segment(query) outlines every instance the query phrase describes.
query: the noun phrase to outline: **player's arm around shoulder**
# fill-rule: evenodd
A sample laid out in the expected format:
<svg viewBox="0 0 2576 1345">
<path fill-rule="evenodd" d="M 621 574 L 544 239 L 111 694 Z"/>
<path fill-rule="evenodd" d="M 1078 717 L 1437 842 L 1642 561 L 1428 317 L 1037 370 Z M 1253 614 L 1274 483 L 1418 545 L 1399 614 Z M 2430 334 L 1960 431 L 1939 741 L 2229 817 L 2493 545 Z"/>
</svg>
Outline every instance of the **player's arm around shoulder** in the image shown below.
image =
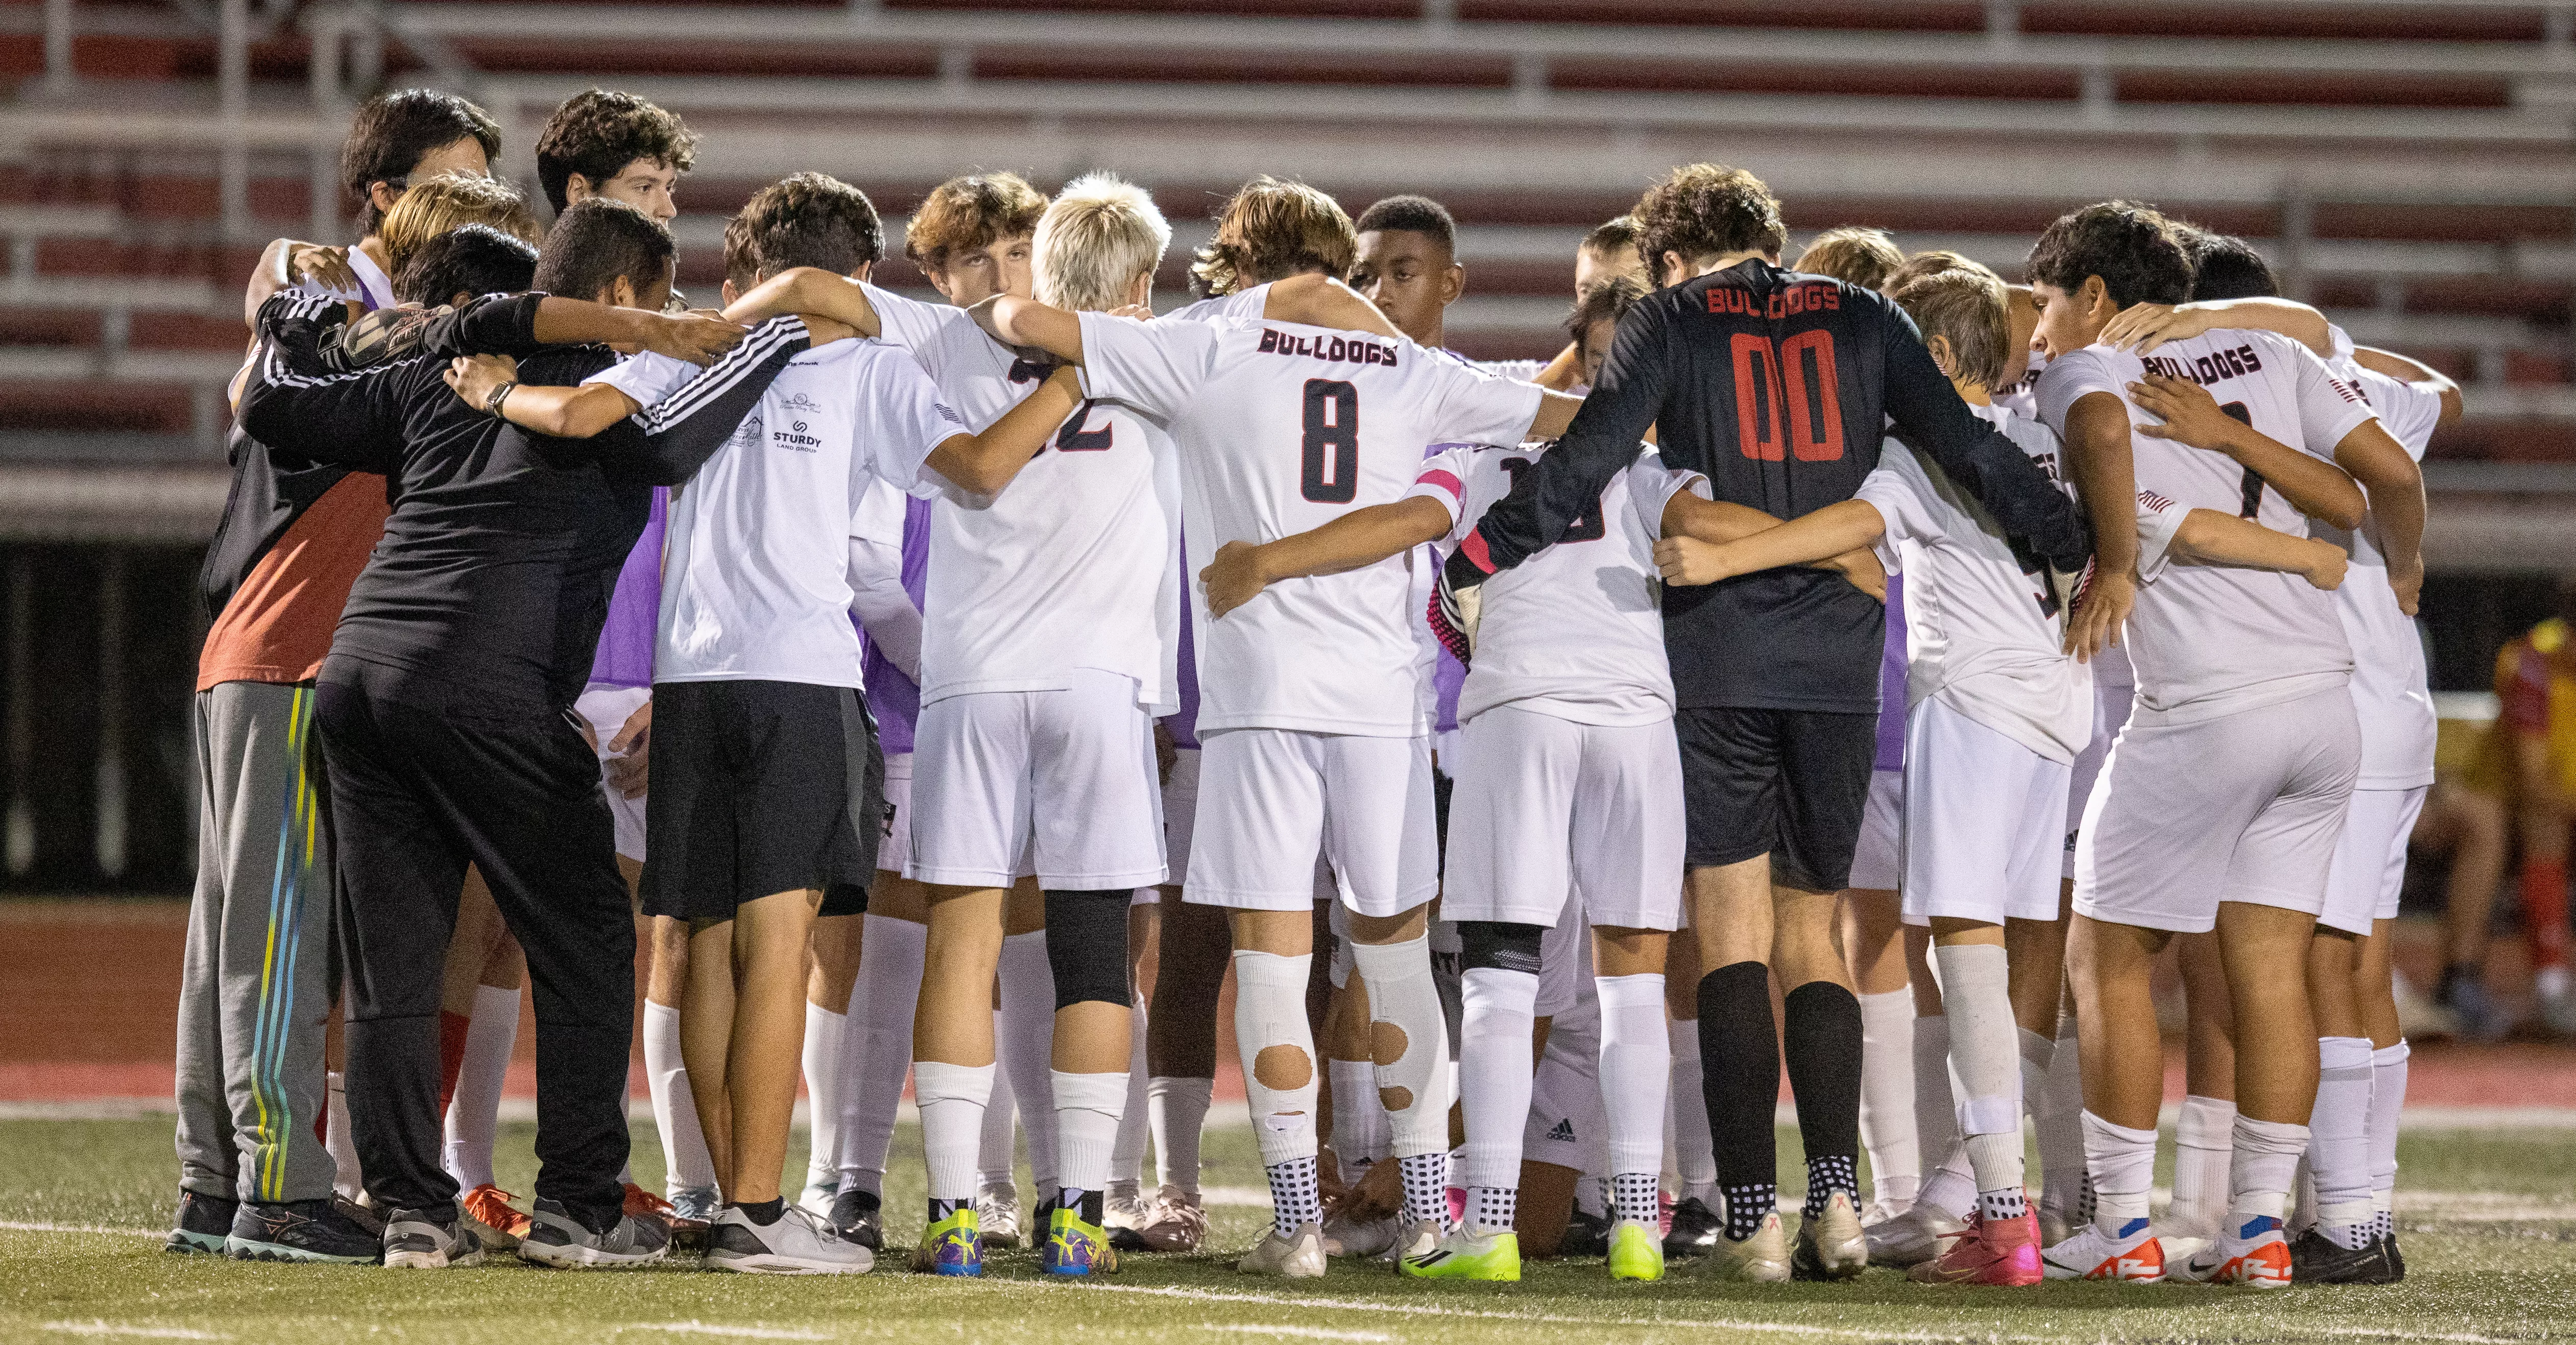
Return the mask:
<svg viewBox="0 0 2576 1345">
<path fill-rule="evenodd" d="M 1856 551 L 1865 551 L 1886 533 L 1886 522 L 1878 508 L 1863 499 L 1842 500 L 1777 526 L 1745 534 L 1734 541 L 1712 544 L 1690 535 L 1669 535 L 1657 543 L 1655 556 L 1664 583 L 1679 586 L 1696 586 L 1714 583 L 1763 570 L 1787 566 L 1824 565 Z M 1884 600 L 1884 568 L 1878 572 L 1877 595 Z M 1854 578 L 1855 586 L 1868 587 L 1860 578 Z"/>
<path fill-rule="evenodd" d="M 1338 330 L 1363 331 L 1391 339 L 1402 337 L 1384 313 L 1344 282 L 1319 273 L 1308 273 L 1273 282 L 1264 288 L 1262 318 Z"/>
<path fill-rule="evenodd" d="M 2297 537 L 2268 528 L 2252 520 L 2207 508 L 2191 509 L 2174 533 L 2168 549 L 2174 557 L 2192 563 L 2276 570 L 2300 575 L 2321 591 L 2339 588 L 2347 571 L 2348 556 L 2342 549 L 2319 539 Z"/>
<path fill-rule="evenodd" d="M 1364 567 L 1449 535 L 1454 525 L 1453 505 L 1425 491 L 1394 502 L 1358 509 L 1308 531 L 1258 544 L 1234 541 L 1223 544 L 1202 572 L 1211 618 L 1219 618 L 1253 600 L 1272 583 L 1286 579 L 1340 573 Z"/>
<path fill-rule="evenodd" d="M 1001 419 L 980 433 L 959 433 L 946 438 L 929 454 L 927 465 L 960 488 L 981 495 L 997 495 L 1015 479 L 1018 472 L 1047 444 L 1060 426 L 1080 407 L 1083 397 L 1076 375 L 1070 368 L 1059 368 Z"/>
<path fill-rule="evenodd" d="M 2255 472 L 2303 512 L 2345 529 L 2357 527 L 2368 504 L 2359 485 L 2338 466 L 2285 445 L 2225 412 L 2206 388 L 2192 381 L 2152 372 L 2127 387 L 2137 407 L 2159 418 L 2161 423 L 2137 426 L 2138 433 L 2228 455 Z"/>
</svg>

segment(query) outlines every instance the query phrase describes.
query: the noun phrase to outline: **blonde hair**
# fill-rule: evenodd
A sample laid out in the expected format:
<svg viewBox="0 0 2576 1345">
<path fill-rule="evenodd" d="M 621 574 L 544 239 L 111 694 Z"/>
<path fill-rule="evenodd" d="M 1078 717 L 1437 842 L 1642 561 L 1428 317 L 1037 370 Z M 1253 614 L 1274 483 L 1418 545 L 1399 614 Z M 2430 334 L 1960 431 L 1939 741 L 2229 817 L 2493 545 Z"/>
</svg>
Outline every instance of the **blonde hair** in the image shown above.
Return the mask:
<svg viewBox="0 0 2576 1345">
<path fill-rule="evenodd" d="M 1885 229 L 1848 226 L 1822 232 L 1809 244 L 1790 269 L 1799 272 L 1827 275 L 1862 289 L 1880 289 L 1907 260 Z"/>
<path fill-rule="evenodd" d="M 1356 235 L 1350 218 L 1332 197 L 1310 186 L 1262 175 L 1245 184 L 1224 206 L 1211 242 L 1197 252 L 1191 271 L 1194 281 L 1208 296 L 1222 296 L 1243 287 L 1317 270 L 1335 279 L 1346 279 L 1356 259 Z"/>
<path fill-rule="evenodd" d="M 999 240 L 1030 234 L 1047 206 L 1047 198 L 1017 174 L 1006 172 L 955 177 L 933 189 L 916 210 L 905 233 L 905 254 L 926 271 L 945 271 L 951 253 L 987 247 Z"/>
<path fill-rule="evenodd" d="M 2005 287 L 1991 270 L 1969 261 L 1965 266 L 1912 278 L 1890 289 L 1889 297 L 1913 319 L 1927 343 L 1936 335 L 1946 340 L 1951 356 L 1947 372 L 1956 380 L 1993 389 L 2010 363 L 2011 338 Z"/>
<path fill-rule="evenodd" d="M 533 244 L 542 242 L 543 232 L 518 192 L 500 180 L 480 176 L 447 175 L 412 184 L 386 214 L 377 232 L 387 251 L 387 274 L 397 274 L 418 249 L 432 239 L 465 224 L 484 224 Z"/>
<path fill-rule="evenodd" d="M 1034 246 L 1035 294 L 1041 302 L 1072 310 L 1106 310 L 1124 304 L 1137 276 L 1153 274 L 1168 245 L 1172 230 L 1146 190 L 1107 172 L 1089 174 L 1065 186 L 1036 225 Z"/>
<path fill-rule="evenodd" d="M 1995 275 L 1989 268 L 1959 252 L 1946 249 L 1931 249 L 1912 254 L 1880 283 L 1881 292 L 1891 294 L 1914 280 L 1928 276 L 1963 270 L 1990 276 Z"/>
</svg>

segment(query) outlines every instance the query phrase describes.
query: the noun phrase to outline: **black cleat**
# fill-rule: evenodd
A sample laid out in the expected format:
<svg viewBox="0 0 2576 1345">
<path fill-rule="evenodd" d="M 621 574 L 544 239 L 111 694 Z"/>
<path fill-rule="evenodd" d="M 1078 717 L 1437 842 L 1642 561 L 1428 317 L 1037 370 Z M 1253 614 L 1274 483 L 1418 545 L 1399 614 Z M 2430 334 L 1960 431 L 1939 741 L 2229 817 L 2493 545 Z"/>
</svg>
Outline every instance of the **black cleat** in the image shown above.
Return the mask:
<svg viewBox="0 0 2576 1345">
<path fill-rule="evenodd" d="M 208 1195 L 183 1189 L 172 1228 L 165 1242 L 165 1251 L 178 1254 L 223 1254 L 239 1202 L 230 1198 Z"/>
<path fill-rule="evenodd" d="M 1700 1199 L 1694 1197 L 1682 1200 L 1673 1207 L 1670 1229 L 1662 1241 L 1667 1258 L 1708 1256 L 1723 1233 L 1723 1219 Z"/>
<path fill-rule="evenodd" d="M 2390 1276 L 2386 1283 L 2402 1282 L 2406 1274 L 2406 1264 L 2393 1230 L 2379 1235 L 2376 1241 L 2382 1246 L 2384 1255 L 2389 1267 Z"/>
<path fill-rule="evenodd" d="M 343 1264 L 375 1264 L 382 1255 L 381 1236 L 343 1213 L 331 1199 L 285 1202 L 243 1202 L 232 1223 L 225 1250 L 234 1259 L 245 1260 Z"/>
<path fill-rule="evenodd" d="M 2386 1253 L 2386 1239 L 2375 1237 L 2359 1249 L 2344 1249 L 2313 1228 L 2291 1243 L 2292 1283 L 2302 1285 L 2351 1284 L 2380 1285 L 2395 1283 L 2401 1273 L 2391 1264 Z"/>
<path fill-rule="evenodd" d="M 881 1199 L 878 1195 L 851 1186 L 838 1192 L 830 1211 L 829 1224 L 841 1240 L 863 1247 L 874 1253 L 883 1251 Z"/>
<path fill-rule="evenodd" d="M 1570 1257 L 1607 1257 L 1608 1241 L 1612 1222 L 1607 1218 L 1576 1208 L 1571 1212 L 1566 1230 L 1560 1243 L 1560 1255 Z"/>
</svg>

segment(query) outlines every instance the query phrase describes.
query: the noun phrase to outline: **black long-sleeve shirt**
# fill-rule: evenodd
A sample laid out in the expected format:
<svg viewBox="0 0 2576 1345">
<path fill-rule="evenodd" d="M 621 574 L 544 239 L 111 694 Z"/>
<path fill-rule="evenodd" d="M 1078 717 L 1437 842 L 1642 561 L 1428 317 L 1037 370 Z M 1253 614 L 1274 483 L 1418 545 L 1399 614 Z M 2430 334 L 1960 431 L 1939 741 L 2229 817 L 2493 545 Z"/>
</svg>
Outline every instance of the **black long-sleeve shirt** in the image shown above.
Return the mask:
<svg viewBox="0 0 2576 1345">
<path fill-rule="evenodd" d="M 474 351 L 516 355 L 521 381 L 531 385 L 575 385 L 619 358 L 605 346 L 541 347 L 533 338 L 538 294 L 481 299 L 432 324 L 406 359 L 340 374 L 324 373 L 318 348 L 333 315 L 309 303 L 277 306 L 261 315 L 269 347 L 240 399 L 240 419 L 247 433 L 286 452 L 387 475 L 392 509 L 385 536 L 356 583 L 335 635 L 331 654 L 392 666 L 474 687 L 499 702 L 570 704 L 583 689 L 616 576 L 648 519 L 651 486 L 682 483 L 734 432 L 778 372 L 809 343 L 801 321 L 777 318 L 665 402 L 584 441 L 528 432 L 465 404 L 441 378 L 450 356 Z"/>
<path fill-rule="evenodd" d="M 2069 500 L 2019 447 L 1974 416 L 1932 359 L 1904 311 L 1873 292 L 1754 259 L 1651 295 L 1623 318 L 1600 376 L 1566 433 L 1482 519 L 1476 531 L 1491 569 L 1508 568 L 1561 536 L 1628 464 L 1650 425 L 1665 463 L 1707 474 L 1716 498 L 1788 519 L 1849 498 L 1877 463 L 1886 427 L 1976 497 L 2004 529 L 2063 570 L 2080 570 L 2090 553 L 2089 529 Z M 1678 704 L 1867 713 L 1876 710 L 1884 608 L 1832 571 L 1785 567 L 1702 587 L 1667 587 L 1663 594 L 1666 640 Z"/>
</svg>

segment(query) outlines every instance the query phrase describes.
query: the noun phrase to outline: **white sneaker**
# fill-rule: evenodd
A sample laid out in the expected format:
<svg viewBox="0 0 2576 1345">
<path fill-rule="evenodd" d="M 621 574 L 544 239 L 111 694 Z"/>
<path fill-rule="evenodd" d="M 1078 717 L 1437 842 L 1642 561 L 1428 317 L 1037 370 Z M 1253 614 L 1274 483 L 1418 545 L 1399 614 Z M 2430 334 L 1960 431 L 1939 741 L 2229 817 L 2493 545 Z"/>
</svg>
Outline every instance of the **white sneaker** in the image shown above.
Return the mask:
<svg viewBox="0 0 2576 1345">
<path fill-rule="evenodd" d="M 1910 1207 L 1912 1202 L 1896 1202 L 1881 1198 L 1875 1198 L 1861 1210 L 1859 1216 L 1864 1231 L 1902 1215 Z"/>
<path fill-rule="evenodd" d="M 1273 1227 L 1237 1264 L 1238 1273 L 1274 1275 L 1290 1278 L 1319 1278 L 1325 1274 L 1327 1266 L 1320 1226 L 1314 1223 L 1298 1225 L 1294 1237 L 1282 1238 Z"/>
<path fill-rule="evenodd" d="M 1374 1257 L 1383 1256 L 1396 1245 L 1405 1224 L 1400 1214 L 1378 1219 L 1359 1220 L 1336 1214 L 1328 1214 L 1319 1229 L 1327 1256 Z"/>
<path fill-rule="evenodd" d="M 778 1221 L 764 1228 L 735 1207 L 727 1207 L 711 1227 L 703 1264 L 710 1270 L 774 1274 L 853 1274 L 871 1271 L 875 1258 L 867 1248 L 840 1239 L 823 1219 L 801 1205 L 789 1207 Z"/>
<path fill-rule="evenodd" d="M 2062 1242 L 2044 1247 L 2040 1255 L 2045 1279 L 2096 1279 L 2150 1284 L 2165 1279 L 2169 1264 L 2163 1245 L 2142 1222 L 2139 1228 L 2129 1236 L 2115 1239 L 2102 1233 L 2096 1224 L 2087 1223 Z"/>
<path fill-rule="evenodd" d="M 1021 1234 L 1016 1188 L 996 1185 L 982 1188 L 975 1201 L 980 1243 L 985 1250 L 1017 1248 L 1020 1244 Z"/>
<path fill-rule="evenodd" d="M 2287 1288 L 2292 1282 L 2292 1260 L 2287 1240 L 2277 1219 L 2252 1220 L 2263 1225 L 2251 1237 L 2225 1231 L 2181 1263 L 2167 1263 L 2168 1274 L 2173 1278 L 2206 1283 L 2232 1284 L 2261 1289 Z"/>
<path fill-rule="evenodd" d="M 1863 1232 L 1871 1265 L 1908 1267 L 1931 1260 L 1940 1252 L 1944 1239 L 1965 1230 L 1967 1223 L 1932 1204 L 1918 1199 L 1902 1213 L 1874 1225 L 1864 1223 Z"/>
<path fill-rule="evenodd" d="M 1407 1220 L 1399 1218 L 1397 1232 L 1390 1247 L 1378 1258 L 1393 1264 L 1400 1264 L 1407 1258 L 1425 1255 L 1439 1248 L 1445 1235 L 1441 1221 L 1431 1219 Z"/>
<path fill-rule="evenodd" d="M 1138 1229 L 1144 1222 L 1150 1209 L 1142 1197 L 1138 1182 L 1121 1181 L 1111 1183 L 1104 1193 L 1102 1228 L 1110 1232 Z"/>
</svg>

